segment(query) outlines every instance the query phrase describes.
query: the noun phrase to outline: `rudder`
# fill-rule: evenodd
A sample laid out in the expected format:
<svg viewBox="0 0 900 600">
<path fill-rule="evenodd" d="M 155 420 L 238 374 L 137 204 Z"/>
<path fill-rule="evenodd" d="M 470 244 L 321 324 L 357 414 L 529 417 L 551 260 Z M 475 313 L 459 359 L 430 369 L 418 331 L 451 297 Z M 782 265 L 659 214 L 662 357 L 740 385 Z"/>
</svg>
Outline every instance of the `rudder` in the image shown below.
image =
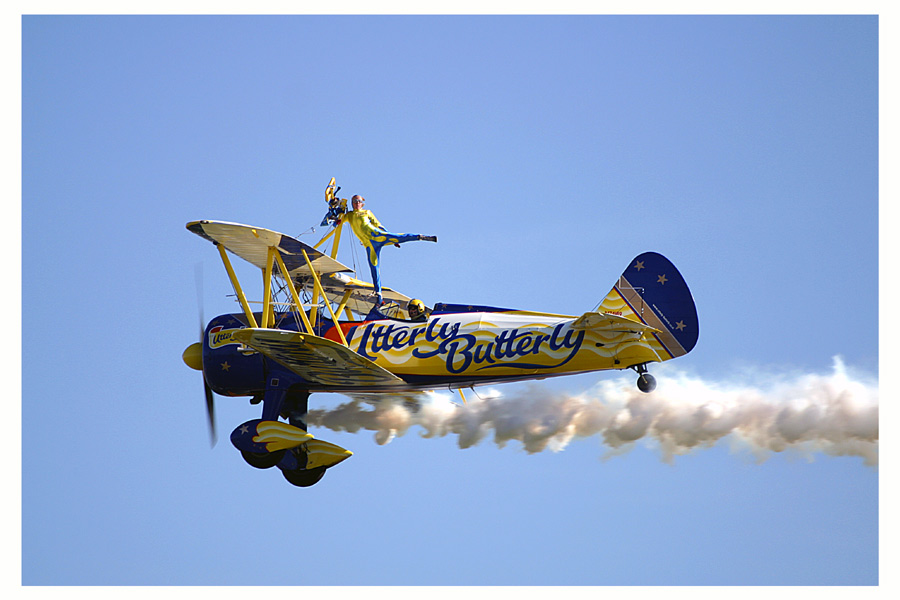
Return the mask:
<svg viewBox="0 0 900 600">
<path fill-rule="evenodd" d="M 699 332 L 699 323 L 696 308 L 690 291 L 681 274 L 667 258 L 655 252 L 646 252 L 634 258 L 622 274 L 614 287 L 597 308 L 597 312 L 604 312 L 640 321 L 661 331 L 651 335 L 659 345 L 658 353 L 662 361 L 681 356 L 691 351 L 697 343 Z"/>
</svg>

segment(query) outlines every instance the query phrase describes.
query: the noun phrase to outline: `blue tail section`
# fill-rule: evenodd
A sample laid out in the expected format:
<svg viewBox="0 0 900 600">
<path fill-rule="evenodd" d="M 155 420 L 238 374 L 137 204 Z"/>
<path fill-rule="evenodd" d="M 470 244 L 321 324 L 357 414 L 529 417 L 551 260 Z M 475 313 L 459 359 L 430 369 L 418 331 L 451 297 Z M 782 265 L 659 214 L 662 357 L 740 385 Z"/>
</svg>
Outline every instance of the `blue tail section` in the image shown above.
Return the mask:
<svg viewBox="0 0 900 600">
<path fill-rule="evenodd" d="M 686 354 L 695 347 L 699 336 L 699 323 L 695 304 L 689 288 L 679 271 L 666 257 L 654 252 L 646 252 L 634 258 L 622 274 L 616 285 L 600 305 L 599 310 L 637 319 L 660 330 L 656 338 L 672 358 Z"/>
</svg>

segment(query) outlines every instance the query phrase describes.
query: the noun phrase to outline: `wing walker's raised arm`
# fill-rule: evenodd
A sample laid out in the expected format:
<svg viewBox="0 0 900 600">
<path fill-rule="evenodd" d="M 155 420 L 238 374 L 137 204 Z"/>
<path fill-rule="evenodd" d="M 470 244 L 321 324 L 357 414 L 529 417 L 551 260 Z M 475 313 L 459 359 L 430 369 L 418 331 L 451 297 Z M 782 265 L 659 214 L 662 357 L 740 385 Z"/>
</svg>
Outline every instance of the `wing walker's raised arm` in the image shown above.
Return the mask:
<svg viewBox="0 0 900 600">
<path fill-rule="evenodd" d="M 325 190 L 326 200 L 328 204 L 328 210 L 321 224 L 323 227 L 328 226 L 329 222 L 333 222 L 337 225 L 324 236 L 313 248 L 317 249 L 326 241 L 331 237 L 336 236 L 332 245 L 331 258 L 336 259 L 338 251 L 343 223 L 341 216 L 347 211 L 347 200 L 338 198 L 335 194 L 340 190 L 340 186 L 336 186 L 336 181 L 333 176 Z"/>
</svg>

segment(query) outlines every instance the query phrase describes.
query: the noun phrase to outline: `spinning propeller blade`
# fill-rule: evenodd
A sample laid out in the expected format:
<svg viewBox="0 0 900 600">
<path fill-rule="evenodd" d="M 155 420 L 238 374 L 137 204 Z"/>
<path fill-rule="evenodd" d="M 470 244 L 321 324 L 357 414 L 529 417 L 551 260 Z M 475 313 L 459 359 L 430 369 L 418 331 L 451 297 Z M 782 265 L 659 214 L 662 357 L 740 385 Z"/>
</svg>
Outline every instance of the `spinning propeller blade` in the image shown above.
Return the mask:
<svg viewBox="0 0 900 600">
<path fill-rule="evenodd" d="M 217 440 L 215 421 L 215 411 L 214 406 L 213 391 L 206 382 L 204 376 L 204 388 L 209 426 L 210 433 L 211 447 L 215 447 Z"/>
<path fill-rule="evenodd" d="M 202 347 L 205 330 L 205 323 L 203 307 L 203 267 L 202 262 L 196 265 L 195 270 L 195 279 L 197 292 L 197 296 L 199 320 L 199 340 Z M 213 392 L 207 383 L 204 374 L 203 377 L 204 391 L 210 434 L 211 447 L 215 446 L 217 442 L 217 438 L 215 422 L 215 413 Z"/>
</svg>

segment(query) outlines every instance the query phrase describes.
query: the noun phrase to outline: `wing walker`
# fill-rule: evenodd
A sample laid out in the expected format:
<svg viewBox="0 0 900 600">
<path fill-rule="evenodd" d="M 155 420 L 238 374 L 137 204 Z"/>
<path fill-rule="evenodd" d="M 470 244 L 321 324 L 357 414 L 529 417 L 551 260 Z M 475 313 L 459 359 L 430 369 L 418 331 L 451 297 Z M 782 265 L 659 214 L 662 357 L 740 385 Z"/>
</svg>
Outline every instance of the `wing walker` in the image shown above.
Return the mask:
<svg viewBox="0 0 900 600">
<path fill-rule="evenodd" d="M 659 253 L 647 252 L 634 258 L 597 307 L 579 316 L 469 304 L 438 303 L 431 307 L 385 286 L 378 300 L 373 284 L 356 278 L 354 271 L 337 260 L 347 199 L 340 199 L 334 177 L 325 189 L 327 211 L 321 226 L 333 226 L 314 247 L 270 229 L 228 222 L 203 220 L 188 223 L 186 229 L 211 242 L 218 251 L 241 311 L 217 316 L 207 323 L 199 340 L 184 350 L 183 362 L 202 373 L 211 434 L 215 443 L 214 395 L 249 397 L 251 404 L 262 404 L 262 415 L 235 428 L 229 438 L 249 465 L 262 469 L 277 468 L 291 484 L 305 488 L 318 482 L 326 471 L 353 455 L 350 451 L 312 436 L 305 424 L 309 395 L 318 392 L 337 392 L 368 403 L 401 402 L 414 411 L 427 391 L 457 390 L 465 403 L 464 389 L 476 386 L 608 370 L 634 369 L 639 390 L 650 393 L 657 385 L 647 366 L 687 354 L 696 344 L 699 332 L 697 312 L 689 288 L 675 266 Z M 251 302 L 238 281 L 229 255 L 237 256 L 263 271 L 262 299 Z M 331 240 L 328 253 L 321 249 Z"/>
</svg>

